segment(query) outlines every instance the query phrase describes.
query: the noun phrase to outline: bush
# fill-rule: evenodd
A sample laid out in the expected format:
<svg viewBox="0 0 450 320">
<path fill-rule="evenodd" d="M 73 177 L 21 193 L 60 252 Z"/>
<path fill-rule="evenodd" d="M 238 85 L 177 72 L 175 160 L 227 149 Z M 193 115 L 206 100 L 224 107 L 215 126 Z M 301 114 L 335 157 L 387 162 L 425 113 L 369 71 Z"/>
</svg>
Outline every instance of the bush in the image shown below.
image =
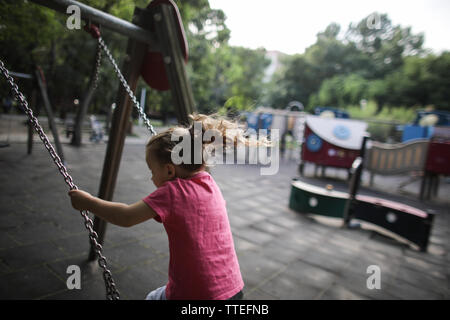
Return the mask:
<svg viewBox="0 0 450 320">
<path fill-rule="evenodd" d="M 362 109 L 358 106 L 350 106 L 345 109 L 350 113 L 351 118 L 362 120 L 368 122 L 368 131 L 371 135 L 371 139 L 382 142 L 401 142 L 401 132 L 398 128 L 399 125 L 410 123 L 415 119 L 416 113 L 416 108 L 394 107 L 385 107 L 376 115 L 377 106 L 374 101 L 369 101 L 364 109 Z"/>
</svg>

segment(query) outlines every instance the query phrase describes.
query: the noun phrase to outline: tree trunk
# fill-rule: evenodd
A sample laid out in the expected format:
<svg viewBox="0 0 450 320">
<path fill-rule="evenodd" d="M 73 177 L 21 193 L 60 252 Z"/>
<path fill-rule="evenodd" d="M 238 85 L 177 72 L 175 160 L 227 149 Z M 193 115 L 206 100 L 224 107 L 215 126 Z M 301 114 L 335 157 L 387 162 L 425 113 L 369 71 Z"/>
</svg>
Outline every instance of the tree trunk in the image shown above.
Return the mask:
<svg viewBox="0 0 450 320">
<path fill-rule="evenodd" d="M 384 99 L 378 99 L 377 101 L 376 99 L 377 105 L 377 107 L 375 115 L 378 115 L 382 110 L 384 106 Z"/>
<path fill-rule="evenodd" d="M 100 59 L 101 50 L 98 44 L 95 58 L 94 65 L 92 74 L 89 81 L 88 87 L 82 99 L 81 104 L 77 112 L 77 115 L 75 121 L 74 129 L 72 137 L 71 144 L 78 147 L 82 145 L 82 128 L 83 124 L 88 108 L 90 104 L 95 90 L 97 85 L 96 84 L 100 65 L 97 65 L 97 59 Z"/>
<path fill-rule="evenodd" d="M 86 116 L 87 110 L 89 106 L 92 99 L 95 88 L 93 85 L 93 79 L 91 79 L 88 89 L 84 96 L 82 100 L 82 102 L 78 110 L 75 122 L 74 131 L 72 136 L 71 145 L 77 146 L 77 147 L 81 146 L 82 142 L 82 128 L 85 116 Z"/>
<path fill-rule="evenodd" d="M 62 146 L 59 139 L 59 136 L 55 121 L 54 120 L 53 112 L 51 107 L 48 95 L 47 90 L 45 79 L 41 69 L 38 66 L 35 70 L 35 75 L 41 95 L 44 107 L 48 118 L 48 122 L 49 126 L 54 138 L 54 142 L 56 147 L 56 151 L 63 163 L 64 163 L 64 158 Z"/>
</svg>

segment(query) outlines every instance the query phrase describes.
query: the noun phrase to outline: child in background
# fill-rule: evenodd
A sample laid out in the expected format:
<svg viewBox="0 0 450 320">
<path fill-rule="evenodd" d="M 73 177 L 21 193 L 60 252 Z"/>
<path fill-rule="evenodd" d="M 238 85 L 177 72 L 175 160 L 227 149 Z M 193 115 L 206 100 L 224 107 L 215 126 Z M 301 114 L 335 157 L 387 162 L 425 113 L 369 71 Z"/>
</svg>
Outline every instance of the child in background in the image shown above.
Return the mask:
<svg viewBox="0 0 450 320">
<path fill-rule="evenodd" d="M 105 201 L 80 190 L 69 191 L 73 207 L 78 210 L 88 210 L 106 221 L 120 226 L 129 227 L 153 218 L 164 225 L 169 241 L 170 258 L 167 284 L 149 293 L 146 299 L 151 300 L 188 299 L 211 300 L 242 299 L 242 290 L 244 286 L 234 245 L 226 208 L 226 204 L 219 188 L 210 174 L 206 171 L 207 167 L 203 153 L 205 146 L 215 141 L 202 142 L 202 162 L 197 164 L 193 162 L 176 165 L 172 162 L 171 152 L 179 142 L 171 139 L 173 134 L 180 136 L 190 135 L 194 146 L 194 124 L 188 128 L 177 127 L 169 129 L 152 137 L 146 147 L 146 162 L 152 174 L 152 180 L 157 188 L 154 192 L 136 203 L 129 205 L 120 203 Z M 191 116 L 193 123 L 201 123 L 202 133 L 208 130 L 215 130 L 221 134 L 225 143 L 230 140 L 234 143 L 246 140 L 242 134 L 232 137 L 227 137 L 227 130 L 238 127 L 227 120 L 220 120 L 204 115 Z M 190 160 L 194 159 L 193 151 Z"/>
</svg>

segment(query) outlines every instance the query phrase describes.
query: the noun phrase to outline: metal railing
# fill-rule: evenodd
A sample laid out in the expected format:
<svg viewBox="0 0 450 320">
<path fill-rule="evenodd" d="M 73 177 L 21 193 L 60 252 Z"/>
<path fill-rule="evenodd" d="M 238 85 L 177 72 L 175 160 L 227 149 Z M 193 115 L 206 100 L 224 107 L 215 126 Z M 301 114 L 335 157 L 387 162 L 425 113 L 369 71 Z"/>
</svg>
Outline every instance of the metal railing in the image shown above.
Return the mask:
<svg viewBox="0 0 450 320">
<path fill-rule="evenodd" d="M 104 28 L 112 30 L 123 35 L 141 42 L 149 44 L 153 48 L 158 48 L 157 42 L 154 36 L 151 32 L 128 21 L 121 19 L 77 1 L 69 0 L 29 0 L 32 2 L 52 9 L 59 12 L 69 15 L 67 12 L 67 8 L 72 5 L 77 5 L 80 9 L 81 20 L 91 21 L 89 22 L 100 25 Z"/>
</svg>

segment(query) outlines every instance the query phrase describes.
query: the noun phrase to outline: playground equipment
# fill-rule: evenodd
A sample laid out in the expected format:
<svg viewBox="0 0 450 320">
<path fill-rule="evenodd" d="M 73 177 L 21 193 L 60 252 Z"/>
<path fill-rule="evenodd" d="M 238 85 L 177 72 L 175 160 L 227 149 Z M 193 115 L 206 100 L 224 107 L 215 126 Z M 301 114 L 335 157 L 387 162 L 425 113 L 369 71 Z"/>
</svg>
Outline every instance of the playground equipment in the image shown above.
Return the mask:
<svg viewBox="0 0 450 320">
<path fill-rule="evenodd" d="M 335 118 L 349 119 L 350 117 L 349 113 L 343 110 L 337 108 L 331 107 L 315 107 L 314 112 L 314 114 L 319 116 L 326 113 L 328 116 L 328 114 Z"/>
<path fill-rule="evenodd" d="M 392 175 L 415 172 L 416 176 L 403 185 L 414 181 L 421 178 L 422 179 L 419 196 L 420 199 L 430 199 L 433 194 L 437 194 L 438 190 L 439 175 L 450 176 L 450 168 L 448 165 L 450 158 L 450 127 L 435 127 L 432 135 L 430 139 L 416 139 L 410 140 L 404 143 L 394 144 L 386 144 L 373 141 L 371 147 L 368 151 L 367 159 L 365 168 L 370 172 L 370 185 L 373 185 L 374 174 L 385 175 Z"/>
<path fill-rule="evenodd" d="M 89 29 L 112 64 L 121 84 L 118 93 L 118 103 L 113 116 L 98 197 L 107 200 L 112 200 L 121 157 L 132 104 L 135 106 L 151 134 L 156 133 L 149 120 L 140 106 L 134 94 L 138 79 L 142 72 L 146 73 L 146 78 L 151 77 L 157 78 L 165 75 L 170 86 L 179 123 L 188 125 L 189 121 L 188 115 L 195 110 L 190 86 L 186 75 L 185 64 L 188 44 L 184 42 L 186 50 L 182 51 L 180 41 L 183 37 L 180 33 L 183 29 L 176 5 L 170 0 L 155 0 L 145 9 L 136 8 L 132 23 L 125 21 L 76 1 L 68 0 L 33 0 L 31 1 L 65 13 L 68 6 L 75 5 L 80 8 L 81 18 L 93 27 Z M 94 260 L 97 256 L 99 265 L 103 270 L 107 299 L 119 299 L 120 296 L 107 264 L 106 258 L 102 255 L 102 245 L 106 229 L 106 222 L 97 218 L 92 221 L 87 211 L 81 211 L 91 244 L 91 251 L 88 260 Z M 25 97 L 19 90 L 4 63 L 0 59 L 0 71 L 5 77 L 17 99 L 27 115 L 33 127 L 38 133 L 55 164 L 71 190 L 77 188 L 58 154 L 54 149 L 28 104 Z M 124 74 L 120 70 L 95 25 L 99 25 L 125 35 L 129 38 L 127 48 L 127 57 L 123 66 Z M 164 74 L 153 73 L 148 70 L 143 71 L 142 67 L 145 60 L 146 54 L 149 50 L 160 53 L 163 59 L 155 62 L 163 67 Z M 161 68 L 155 68 L 155 72 L 162 72 Z"/>
<path fill-rule="evenodd" d="M 292 101 L 290 101 L 285 109 L 291 111 L 304 111 L 304 106 L 301 102 L 294 100 Z"/>
<path fill-rule="evenodd" d="M 280 150 L 281 154 L 284 154 L 286 150 L 287 140 L 290 139 L 301 145 L 302 141 L 304 125 L 304 120 L 306 113 L 302 111 L 304 106 L 298 101 L 291 101 L 285 109 L 275 109 L 263 107 L 259 107 L 255 111 L 246 113 L 247 119 L 247 127 L 258 132 L 258 130 L 263 129 L 268 130 L 268 132 L 273 129 L 279 130 L 279 134 L 281 138 L 280 145 Z"/>
<path fill-rule="evenodd" d="M 365 169 L 370 173 L 370 185 L 373 185 L 375 174 L 385 176 L 403 174 L 413 174 L 411 178 L 406 182 L 401 184 L 400 188 L 419 179 L 423 173 L 428 154 L 429 140 L 425 139 L 416 139 L 406 143 L 388 144 L 372 141 L 371 147 L 368 151 Z M 422 182 L 420 193 L 420 198 L 423 198 L 426 186 Z"/>
<path fill-rule="evenodd" d="M 429 140 L 425 139 L 419 139 L 407 143 L 391 144 L 387 144 L 373 141 L 371 147 L 368 151 L 366 168 L 371 174 L 371 182 L 374 174 L 389 175 L 399 174 L 414 171 L 419 171 L 423 170 L 427 156 Z"/>
<path fill-rule="evenodd" d="M 447 127 L 435 127 L 433 135 L 430 140 L 425 164 L 420 196 L 421 199 L 430 199 L 432 196 L 437 194 L 439 185 L 439 175 L 450 176 L 450 126 Z"/>
<path fill-rule="evenodd" d="M 414 139 L 431 138 L 436 127 L 450 127 L 450 112 L 437 110 L 433 111 L 419 110 L 417 112 L 416 117 L 412 124 L 406 125 L 403 127 L 402 142 L 406 142 Z"/>
<path fill-rule="evenodd" d="M 352 177 L 348 193 L 336 191 L 329 186 L 322 188 L 297 180 L 292 181 L 289 207 L 297 212 L 341 219 L 343 227 L 349 227 L 358 223 L 363 227 L 386 235 L 407 244 L 416 249 L 426 251 L 431 231 L 434 214 L 400 203 L 380 198 L 358 195 L 362 170 L 364 163 L 364 151 L 367 138 L 364 138 L 360 154 L 351 165 Z"/>
<path fill-rule="evenodd" d="M 359 156 L 362 140 L 367 128 L 367 124 L 362 121 L 348 119 L 334 118 L 326 118 L 311 115 L 306 117 L 303 144 L 301 152 L 301 163 L 299 167 L 300 174 L 303 175 L 305 164 L 309 162 L 322 167 L 333 167 L 350 169 L 355 159 Z"/>
<path fill-rule="evenodd" d="M 33 81 L 33 85 L 31 95 L 31 108 L 35 108 L 37 104 L 38 92 L 40 93 L 40 97 L 43 103 L 44 109 L 46 113 L 50 130 L 51 130 L 53 136 L 56 149 L 63 162 L 64 162 L 64 158 L 63 151 L 56 126 L 52 109 L 48 95 L 47 90 L 47 86 L 43 69 L 36 65 L 33 74 L 29 74 L 14 72 L 8 72 L 15 79 L 19 78 Z M 28 123 L 28 131 L 27 150 L 27 154 L 31 154 L 33 145 L 33 130 L 31 124 L 32 123 Z M 40 111 L 40 108 L 37 108 L 36 113 L 38 115 Z"/>
</svg>

